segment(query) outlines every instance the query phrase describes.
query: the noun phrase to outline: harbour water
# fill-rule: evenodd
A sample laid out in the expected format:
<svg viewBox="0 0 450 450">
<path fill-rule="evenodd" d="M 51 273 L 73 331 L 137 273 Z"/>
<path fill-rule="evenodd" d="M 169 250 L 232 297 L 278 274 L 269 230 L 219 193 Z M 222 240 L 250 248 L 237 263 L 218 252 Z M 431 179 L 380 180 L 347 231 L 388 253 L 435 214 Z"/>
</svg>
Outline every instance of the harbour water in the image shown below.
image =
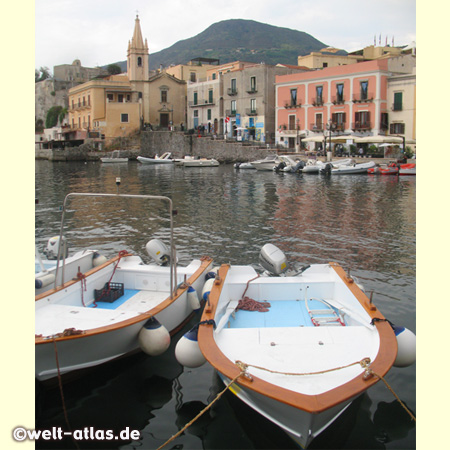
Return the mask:
<svg viewBox="0 0 450 450">
<path fill-rule="evenodd" d="M 269 242 L 275 244 L 285 252 L 290 262 L 317 263 L 336 261 L 358 278 L 368 293 L 373 292 L 373 302 L 390 321 L 416 332 L 416 224 L 415 219 L 416 177 L 358 175 L 324 176 L 235 170 L 232 165 L 222 165 L 216 168 L 184 168 L 172 166 L 145 166 L 135 162 L 105 165 L 98 163 L 56 163 L 36 160 L 36 244 L 42 250 L 49 237 L 58 234 L 64 197 L 69 192 L 117 192 L 116 178 L 121 177 L 120 193 L 163 195 L 172 198 L 175 210 L 175 240 L 180 264 L 187 264 L 191 259 L 206 255 L 213 257 L 216 263 L 257 264 L 260 247 Z M 206 364 L 198 369 L 184 369 L 176 361 L 172 352 L 177 339 L 198 321 L 197 316 L 174 338 L 168 353 L 153 358 L 140 354 L 97 369 L 82 379 L 63 386 L 68 420 L 72 429 L 91 427 L 96 429 L 139 430 L 142 437 L 136 441 L 77 441 L 78 448 L 157 449 L 214 399 L 223 386 L 212 368 Z M 138 201 L 115 203 L 75 199 L 67 217 L 66 235 L 72 252 L 90 246 L 108 257 L 125 248 L 146 258 L 145 243 L 154 236 L 168 242 L 169 230 L 163 211 Z M 416 445 L 416 426 L 382 382 L 355 401 L 336 422 L 314 441 L 310 448 L 345 449 L 414 449 Z M 296 448 L 295 444 L 274 425 L 237 400 L 231 392 L 227 392 L 212 408 L 166 448 L 187 449 L 271 449 Z M 40 388 L 36 401 L 36 428 L 67 427 L 58 389 Z M 385 380 L 414 414 L 416 410 L 416 365 L 406 368 L 392 368 Z M 61 441 L 36 441 L 36 448 L 77 448 L 72 439 Z"/>
</svg>

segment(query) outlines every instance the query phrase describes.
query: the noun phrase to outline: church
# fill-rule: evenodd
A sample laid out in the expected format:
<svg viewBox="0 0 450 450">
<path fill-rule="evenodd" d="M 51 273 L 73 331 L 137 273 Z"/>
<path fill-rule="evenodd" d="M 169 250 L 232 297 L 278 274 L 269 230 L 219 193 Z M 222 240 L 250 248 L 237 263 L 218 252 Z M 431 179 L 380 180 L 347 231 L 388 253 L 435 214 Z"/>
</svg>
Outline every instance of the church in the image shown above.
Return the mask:
<svg viewBox="0 0 450 450">
<path fill-rule="evenodd" d="M 70 138 L 74 140 L 82 140 L 90 138 L 99 138 L 107 144 L 114 139 L 131 135 L 143 129 L 166 130 L 176 130 L 186 123 L 186 82 L 178 79 L 162 70 L 149 74 L 149 55 L 147 39 L 143 40 L 139 17 L 136 15 L 134 30 L 132 38 L 128 43 L 127 58 L 127 73 L 100 77 L 79 85 L 69 90 L 69 114 Z"/>
</svg>

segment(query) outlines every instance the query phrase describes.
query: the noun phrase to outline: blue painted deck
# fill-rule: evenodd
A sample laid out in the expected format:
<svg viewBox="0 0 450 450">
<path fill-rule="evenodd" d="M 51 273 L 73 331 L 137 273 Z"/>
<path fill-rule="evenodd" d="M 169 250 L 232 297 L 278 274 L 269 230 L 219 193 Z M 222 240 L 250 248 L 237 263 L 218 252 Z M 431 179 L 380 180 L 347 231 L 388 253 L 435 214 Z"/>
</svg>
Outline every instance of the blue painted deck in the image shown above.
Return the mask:
<svg viewBox="0 0 450 450">
<path fill-rule="evenodd" d="M 113 302 L 112 303 L 99 301 L 95 302 L 97 304 L 97 308 L 105 309 L 114 310 L 123 304 L 139 292 L 141 292 L 139 290 L 129 289 L 125 289 L 124 291 L 124 295 Z M 92 308 L 95 307 L 94 303 L 88 306 Z"/>
<path fill-rule="evenodd" d="M 231 315 L 229 319 L 229 328 L 250 328 L 293 327 L 314 327 L 304 301 L 298 300 L 287 301 L 273 301 L 268 303 L 272 304 L 267 312 L 237 310 L 235 314 L 235 320 Z M 324 305 L 318 301 L 312 300 L 309 304 L 310 309 L 324 309 Z M 325 317 L 326 315 L 321 316 Z"/>
</svg>

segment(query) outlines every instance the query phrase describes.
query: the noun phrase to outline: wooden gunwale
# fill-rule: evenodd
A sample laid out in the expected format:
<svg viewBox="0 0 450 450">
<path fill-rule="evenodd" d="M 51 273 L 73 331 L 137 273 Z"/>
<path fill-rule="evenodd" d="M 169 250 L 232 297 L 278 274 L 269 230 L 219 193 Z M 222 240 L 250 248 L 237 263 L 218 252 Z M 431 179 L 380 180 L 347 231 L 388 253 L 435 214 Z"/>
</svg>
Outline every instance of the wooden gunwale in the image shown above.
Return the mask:
<svg viewBox="0 0 450 450">
<path fill-rule="evenodd" d="M 82 334 L 77 334 L 52 338 L 54 337 L 35 337 L 35 345 L 52 343 L 54 339 L 56 342 L 83 338 L 123 328 L 147 319 L 156 315 L 179 299 L 180 296 L 187 291 L 188 287 L 198 279 L 212 262 L 212 258 L 205 256 L 201 258 L 201 265 L 189 279 L 184 287 L 178 287 L 171 299 L 170 296 L 158 305 L 151 309 L 134 317 L 115 324 L 100 327 L 84 331 Z M 116 256 L 107 262 L 85 273 L 87 277 L 118 260 L 120 256 Z M 47 291 L 47 296 L 50 295 L 67 286 L 80 281 L 81 280 L 72 280 L 56 290 Z M 128 254 L 125 256 L 132 256 Z M 42 293 L 39 297 L 43 295 Z"/>
<path fill-rule="evenodd" d="M 354 398 L 365 391 L 380 380 L 376 375 L 364 380 L 362 374 L 342 385 L 324 393 L 315 395 L 300 394 L 272 384 L 252 375 L 252 382 L 244 377 L 240 377 L 236 382 L 244 388 L 249 389 L 274 400 L 305 411 L 312 414 L 317 414 Z M 223 354 L 216 344 L 214 338 L 212 325 L 203 324 L 199 329 L 198 341 L 201 351 L 211 365 L 226 377 L 232 379 L 238 375 L 241 370 Z M 375 373 L 384 376 L 392 366 L 397 354 L 397 344 L 395 335 L 389 323 L 385 321 L 377 321 L 375 325 L 380 336 L 380 347 L 377 356 L 370 366 Z M 336 263 L 329 263 L 372 318 L 384 319 L 383 315 L 372 305 L 367 297 L 356 285 L 351 278 L 347 277 L 343 269 Z M 229 269 L 229 265 L 222 265 L 218 272 L 218 280 L 212 288 L 209 297 L 210 305 L 205 307 L 201 321 L 214 319 L 220 295 Z"/>
</svg>

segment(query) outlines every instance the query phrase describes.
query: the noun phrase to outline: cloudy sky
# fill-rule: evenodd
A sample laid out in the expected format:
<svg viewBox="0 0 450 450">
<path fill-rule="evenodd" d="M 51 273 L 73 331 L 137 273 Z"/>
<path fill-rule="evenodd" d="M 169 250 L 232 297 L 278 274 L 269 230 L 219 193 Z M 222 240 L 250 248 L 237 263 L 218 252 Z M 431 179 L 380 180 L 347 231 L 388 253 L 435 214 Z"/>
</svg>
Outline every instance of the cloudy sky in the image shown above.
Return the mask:
<svg viewBox="0 0 450 450">
<path fill-rule="evenodd" d="M 143 36 L 148 39 L 149 52 L 153 53 L 169 47 L 178 41 L 192 37 L 202 32 L 211 24 L 228 19 L 250 19 L 277 26 L 303 31 L 328 45 L 352 51 L 374 44 L 374 35 L 378 46 L 380 34 L 382 44 L 391 44 L 394 37 L 394 45 L 407 45 L 416 40 L 416 0 L 261 0 L 250 2 L 239 0 L 228 0 L 221 2 L 205 0 L 129 0 L 125 1 L 111 0 L 35 0 L 35 68 L 48 67 L 52 73 L 54 65 L 73 63 L 73 59 L 80 59 L 83 66 L 92 67 L 126 60 L 127 44 L 133 33 L 135 15 L 139 14 Z"/>
</svg>

